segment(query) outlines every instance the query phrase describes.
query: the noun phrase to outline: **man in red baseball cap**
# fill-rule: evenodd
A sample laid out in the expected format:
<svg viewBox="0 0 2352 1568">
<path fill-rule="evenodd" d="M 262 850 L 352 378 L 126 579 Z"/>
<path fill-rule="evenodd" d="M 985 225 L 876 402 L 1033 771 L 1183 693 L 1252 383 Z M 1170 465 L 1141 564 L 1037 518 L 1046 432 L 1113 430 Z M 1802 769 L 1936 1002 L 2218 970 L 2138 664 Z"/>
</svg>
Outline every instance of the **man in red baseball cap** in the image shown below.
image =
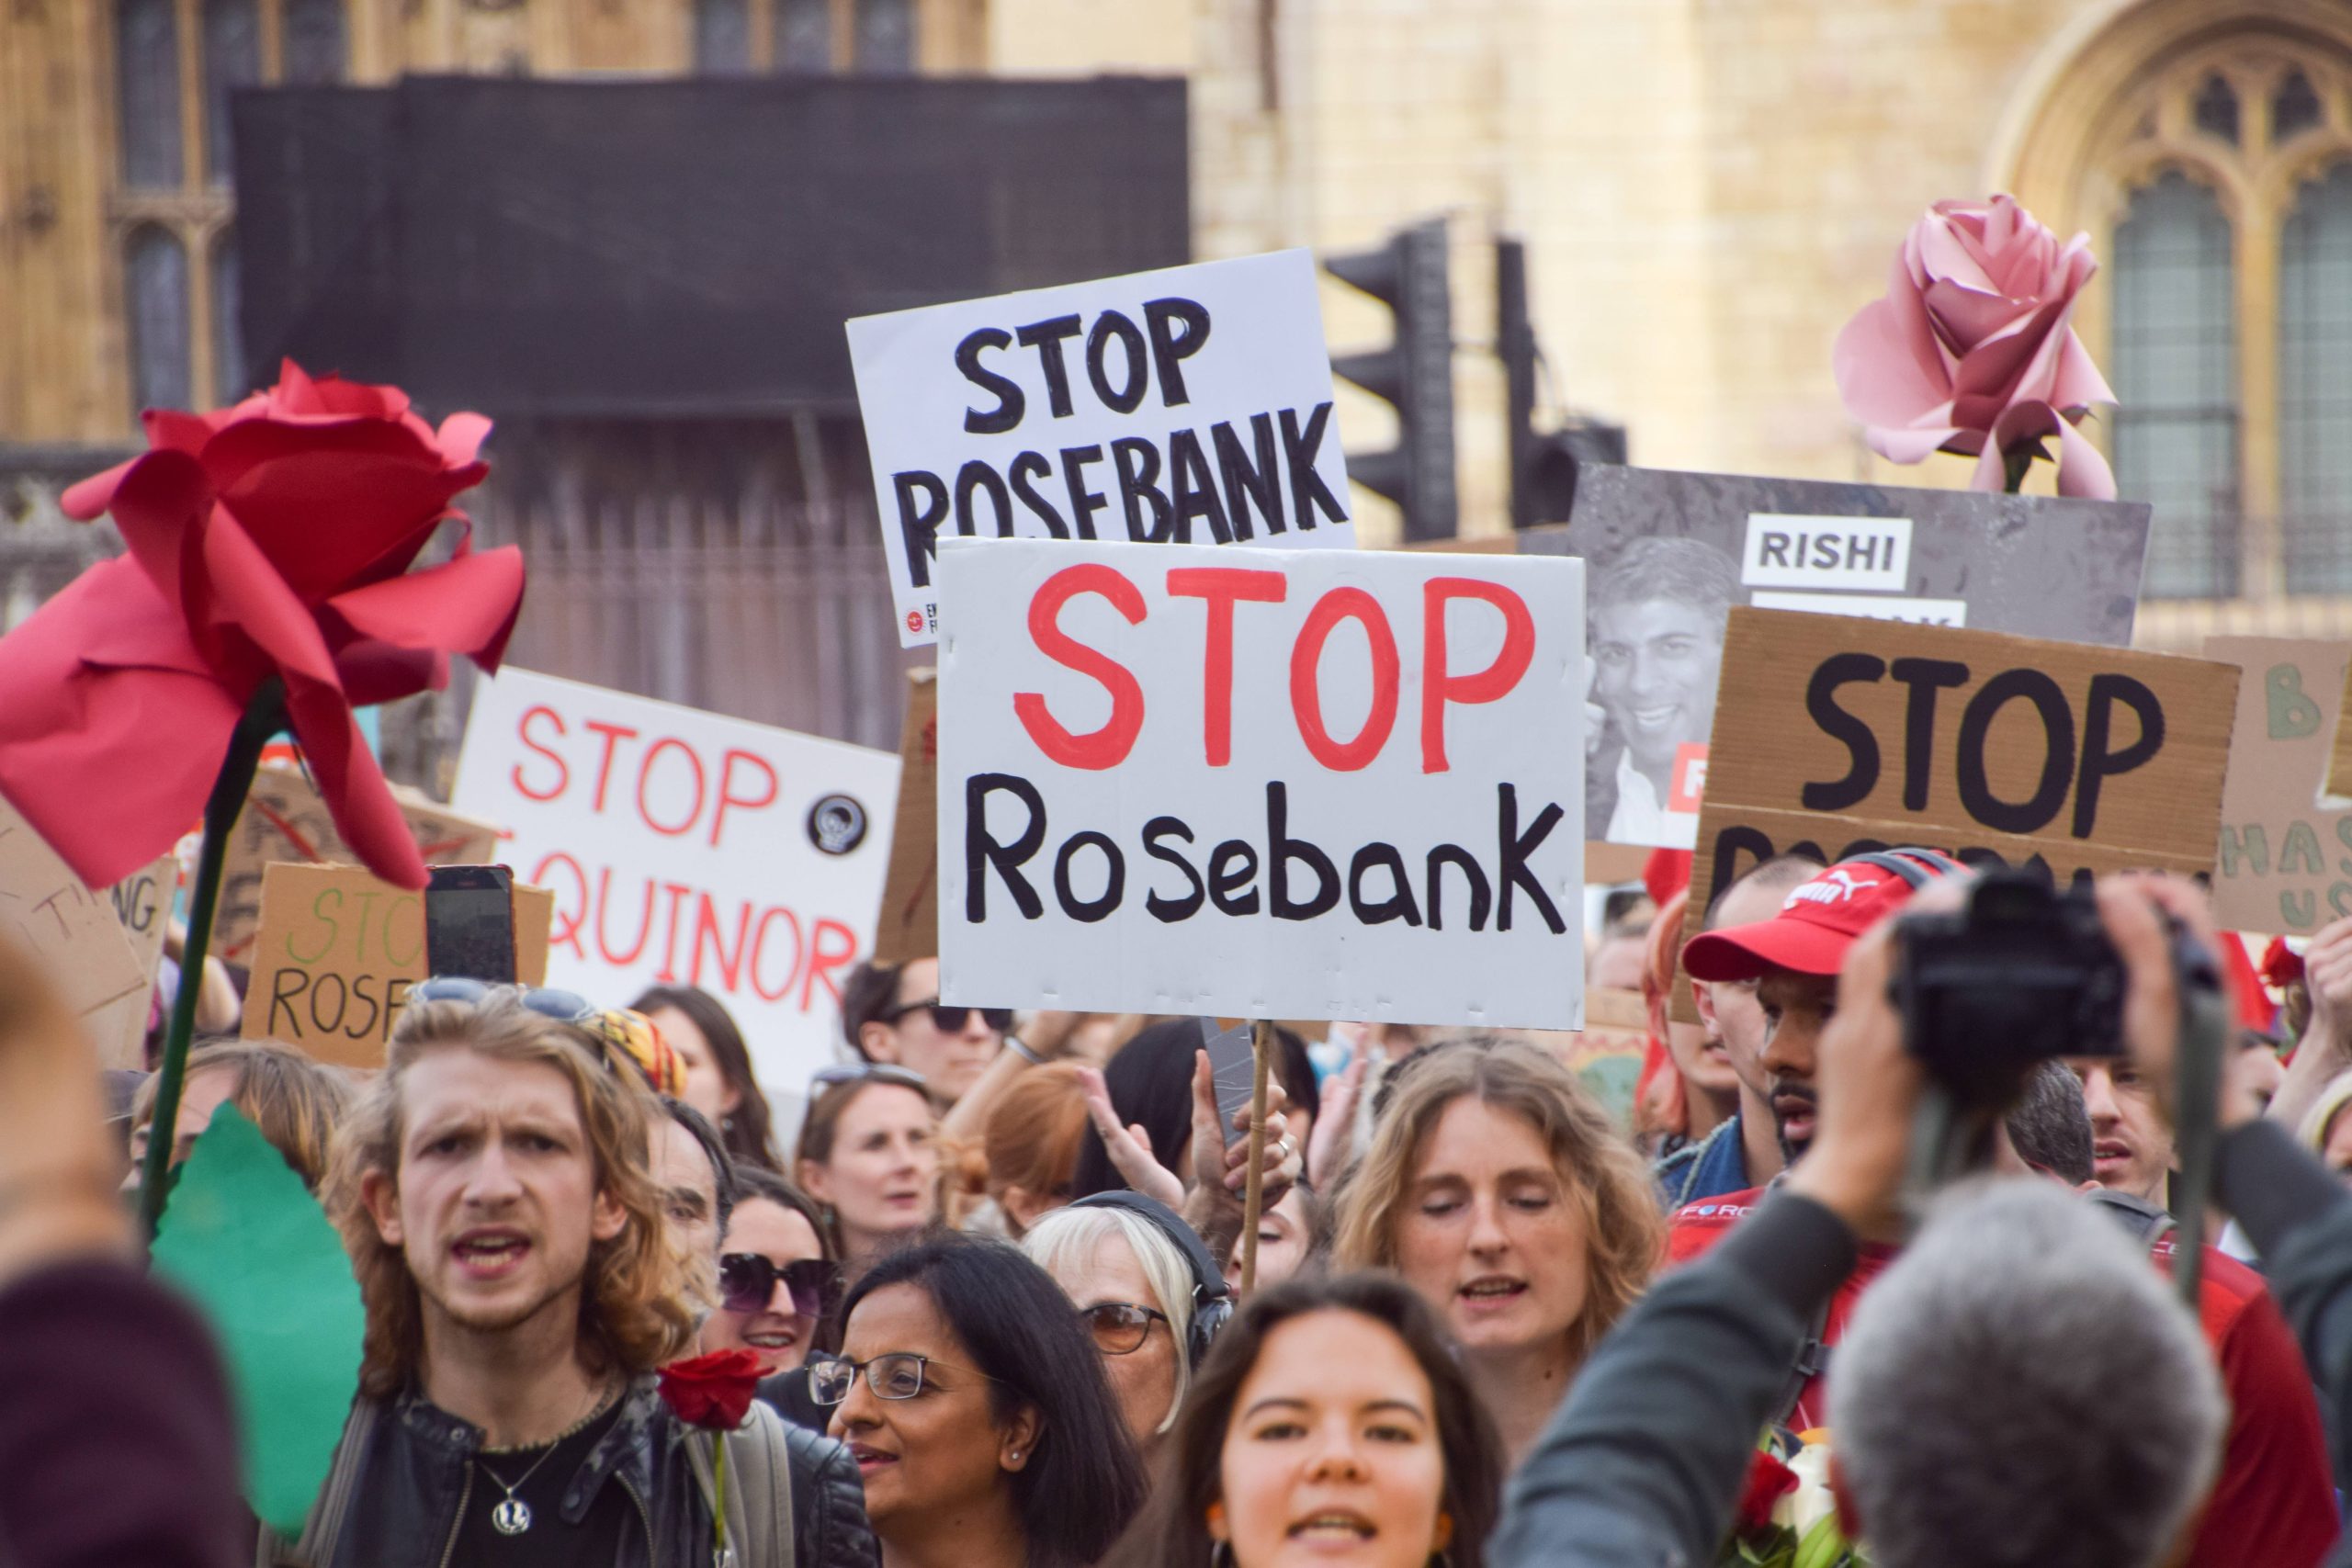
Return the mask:
<svg viewBox="0 0 2352 1568">
<path fill-rule="evenodd" d="M 1769 1030 L 1760 1062 L 1769 1077 L 1770 1100 L 1784 1158 L 1793 1165 L 1812 1140 L 1815 1118 L 1815 1055 L 1821 1031 L 1835 1011 L 1837 976 L 1849 945 L 1867 930 L 1895 912 L 1925 883 L 1963 869 L 1951 858 L 1930 849 L 1903 848 L 1846 859 L 1791 890 L 1778 913 L 1764 920 L 1702 932 L 1684 947 L 1681 964 L 1693 979 L 1707 982 L 1754 981 Z"/>
<path fill-rule="evenodd" d="M 2233 1416 L 2221 1472 L 2184 1562 L 2187 1568 L 2232 1568 L 2240 1563 L 2312 1568 L 2336 1535 L 2324 1436 L 2291 1333 L 2258 1276 L 2209 1247 L 2205 1256 L 2199 1316 L 2232 1402 Z M 1964 868 L 1935 850 L 1896 849 L 1844 860 L 1792 889 L 1771 919 L 1703 932 L 1684 947 L 1682 964 L 1694 979 L 1710 982 L 1755 981 L 1769 1029 L 1761 1056 L 1781 1145 L 1792 1165 L 1804 1155 L 1815 1133 L 1815 1054 L 1824 1028 L 1836 1010 L 1837 975 L 1857 938 L 1901 909 L 1922 886 Z M 1812 1325 L 1796 1358 L 1775 1423 L 1801 1431 L 1826 1421 L 1825 1376 L 1855 1303 L 1896 1255 L 1897 1235 L 1862 1235 L 1855 1269 Z M 1687 1204 L 1670 1221 L 1668 1268 L 1700 1258 L 1764 1200 L 1763 1188 Z M 2162 1240 L 2151 1253 L 2168 1272 L 2171 1245 Z"/>
</svg>

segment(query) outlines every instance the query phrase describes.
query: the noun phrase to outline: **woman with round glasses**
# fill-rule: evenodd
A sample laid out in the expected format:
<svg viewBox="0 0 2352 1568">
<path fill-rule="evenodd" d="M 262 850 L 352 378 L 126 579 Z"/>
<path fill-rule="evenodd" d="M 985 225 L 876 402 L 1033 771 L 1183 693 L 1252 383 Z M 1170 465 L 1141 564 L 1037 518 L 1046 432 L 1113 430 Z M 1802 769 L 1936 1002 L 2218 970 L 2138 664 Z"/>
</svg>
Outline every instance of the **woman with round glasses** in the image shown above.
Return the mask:
<svg viewBox="0 0 2352 1568">
<path fill-rule="evenodd" d="M 941 1166 L 936 1119 L 922 1077 L 899 1066 L 869 1063 L 825 1068 L 814 1076 L 813 1095 L 798 1140 L 797 1184 L 822 1207 L 821 1234 L 853 1281 L 882 1257 L 913 1239 L 938 1220 Z"/>
<path fill-rule="evenodd" d="M 1063 1288 L 1101 1356 L 1130 1436 L 1148 1458 L 1159 1437 L 1172 1427 L 1190 1379 L 1197 1292 L 1192 1267 L 1160 1224 L 1132 1209 L 1083 1205 L 1057 1210 L 1040 1220 L 1021 1241 L 1022 1249 Z M 1166 1213 L 1166 1224 L 1182 1224 L 1174 1213 Z"/>
<path fill-rule="evenodd" d="M 864 1480 L 867 1511 L 882 1546 L 882 1568 L 1079 1568 L 1100 1560 L 1143 1501 L 1145 1480 L 1097 1358 L 1060 1288 L 1017 1250 L 1001 1242 L 947 1234 L 890 1256 L 854 1286 L 844 1306 L 842 1351 L 811 1357 L 807 1371 L 812 1394 L 832 1409 L 830 1434 L 848 1443 Z"/>
<path fill-rule="evenodd" d="M 721 1244 L 718 1276 L 720 1306 L 705 1320 L 699 1337 L 703 1352 L 744 1348 L 759 1357 L 763 1377 L 802 1366 L 819 1323 L 838 1293 L 839 1268 L 825 1249 L 819 1212 L 810 1200 L 770 1171 L 740 1166 L 734 1172 L 738 1192 Z"/>
</svg>

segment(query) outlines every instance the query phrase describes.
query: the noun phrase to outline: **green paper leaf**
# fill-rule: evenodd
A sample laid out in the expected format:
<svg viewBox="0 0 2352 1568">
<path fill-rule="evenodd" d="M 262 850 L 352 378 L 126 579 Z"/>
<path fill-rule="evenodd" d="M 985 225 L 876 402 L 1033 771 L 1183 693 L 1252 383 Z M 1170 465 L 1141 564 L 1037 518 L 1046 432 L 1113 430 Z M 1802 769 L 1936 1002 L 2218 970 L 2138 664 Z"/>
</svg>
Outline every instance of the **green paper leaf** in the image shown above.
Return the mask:
<svg viewBox="0 0 2352 1568">
<path fill-rule="evenodd" d="M 179 1173 L 153 1249 L 153 1270 L 192 1298 L 209 1319 L 227 1364 L 239 1420 L 247 1500 L 262 1521 L 288 1538 L 299 1533 L 325 1478 L 357 1388 L 366 1319 L 361 1297 L 341 1239 L 298 1174 L 232 1104 L 220 1106 Z"/>
</svg>

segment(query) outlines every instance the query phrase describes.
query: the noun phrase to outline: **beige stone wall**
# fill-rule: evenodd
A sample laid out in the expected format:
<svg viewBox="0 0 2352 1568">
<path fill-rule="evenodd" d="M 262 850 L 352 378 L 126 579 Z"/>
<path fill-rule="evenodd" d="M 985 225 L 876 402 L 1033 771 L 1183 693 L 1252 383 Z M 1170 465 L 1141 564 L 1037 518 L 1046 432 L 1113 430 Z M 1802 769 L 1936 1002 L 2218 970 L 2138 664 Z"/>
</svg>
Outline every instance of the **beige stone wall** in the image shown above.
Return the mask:
<svg viewBox="0 0 2352 1568">
<path fill-rule="evenodd" d="M 1976 195 L 2006 159 L 2034 181 L 2033 143 L 2068 92 L 2065 51 L 2101 29 L 2240 26 L 2250 13 L 2345 10 L 2346 0 L 919 0 L 923 66 L 1028 75 L 1126 71 L 1186 73 L 1192 85 L 1194 234 L 1206 257 L 1303 244 L 1326 253 L 1376 243 L 1398 224 L 1443 214 L 1453 236 L 1459 464 L 1465 533 L 1504 526 L 1501 385 L 1492 356 L 1492 238 L 1510 231 L 1529 242 L 1534 310 L 1557 404 L 1626 423 L 1639 463 L 1819 477 L 1959 483 L 1958 458 L 1901 471 L 1868 457 L 1838 403 L 1828 365 L 1836 329 L 1877 290 L 1905 228 L 1935 198 Z M 12 0 L 0 6 L 0 442 L 108 441 L 129 437 L 107 0 Z M 355 76 L 378 82 L 410 69 L 676 73 L 689 62 L 692 0 L 350 0 Z M 1386 311 L 1335 282 L 1324 289 L 1327 333 L 1340 352 L 1385 338 Z M 1371 450 L 1393 434 L 1386 406 L 1343 389 L 1339 417 L 1349 446 Z M 1391 510 L 1363 496 L 1366 536 L 1394 530 Z"/>
</svg>

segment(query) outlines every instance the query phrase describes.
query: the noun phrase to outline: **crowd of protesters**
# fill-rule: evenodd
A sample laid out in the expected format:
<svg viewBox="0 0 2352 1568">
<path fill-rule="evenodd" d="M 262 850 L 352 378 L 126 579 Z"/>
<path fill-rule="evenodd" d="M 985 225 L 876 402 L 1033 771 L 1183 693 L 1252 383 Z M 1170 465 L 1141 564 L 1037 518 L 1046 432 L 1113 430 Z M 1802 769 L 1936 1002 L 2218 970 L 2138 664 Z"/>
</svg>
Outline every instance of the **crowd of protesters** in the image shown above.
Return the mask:
<svg viewBox="0 0 2352 1568">
<path fill-rule="evenodd" d="M 1743 1522 L 1760 1436 L 1804 1433 L 1837 1455 L 1837 1506 L 1875 1563 L 2301 1568 L 2343 1560 L 2331 1440 L 2352 1406 L 2352 920 L 2317 937 L 2283 1010 L 2292 1056 L 2256 1033 L 2227 1054 L 2214 1192 L 2232 1226 L 2202 1257 L 2195 1312 L 2176 1301 L 2178 1021 L 2167 920 L 2215 941 L 2192 885 L 2125 875 L 2098 884 L 2100 916 L 2128 975 L 2123 1055 L 2061 1059 L 2028 1074 L 1982 1172 L 1905 1204 L 1924 1074 L 1888 995 L 1894 922 L 1959 897 L 1966 874 L 1932 851 L 1894 851 L 1828 867 L 1784 856 L 1721 887 L 1685 944 L 1683 893 L 1612 908 L 1589 977 L 1644 994 L 1657 1063 L 1628 1121 L 1550 1039 L 1366 1025 L 1316 1049 L 1279 1030 L 1257 1169 L 1245 1111 L 1219 1111 L 1198 1020 L 1013 1012 L 944 1002 L 934 960 L 861 967 L 843 990 L 841 1049 L 794 1115 L 775 1114 L 726 1009 L 692 987 L 661 987 L 617 1007 L 566 992 L 435 980 L 417 987 L 377 1072 L 354 1074 L 266 1042 L 206 1043 L 189 1056 L 170 1157 L 186 1160 L 221 1106 L 236 1106 L 315 1193 L 348 1248 L 368 1321 L 359 1393 L 300 1534 L 260 1528 L 240 1504 L 229 1389 L 201 1319 L 138 1269 L 128 1209 L 155 1088 L 105 1081 L 34 966 L 0 953 L 0 1562 L 701 1566 L 722 1538 L 737 1568 L 1014 1568 L 1714 1562 Z M 684 1425 L 655 1391 L 661 1368 L 724 1350 L 753 1359 L 759 1400 L 723 1438 Z M 1242 1235 L 1252 1175 L 1264 1194 L 1254 1239 Z"/>
</svg>

